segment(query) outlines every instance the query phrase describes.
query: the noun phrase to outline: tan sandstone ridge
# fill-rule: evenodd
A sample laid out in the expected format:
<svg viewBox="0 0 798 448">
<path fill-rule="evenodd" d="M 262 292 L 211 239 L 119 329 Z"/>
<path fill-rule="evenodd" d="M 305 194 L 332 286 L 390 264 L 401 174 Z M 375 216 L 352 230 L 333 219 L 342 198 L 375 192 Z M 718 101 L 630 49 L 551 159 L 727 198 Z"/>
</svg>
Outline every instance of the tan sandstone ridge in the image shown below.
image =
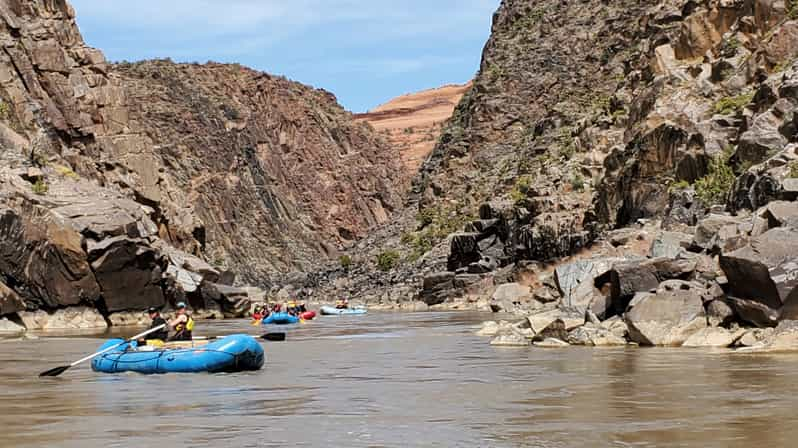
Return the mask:
<svg viewBox="0 0 798 448">
<path fill-rule="evenodd" d="M 442 87 L 399 96 L 366 113 L 356 114 L 355 119 L 367 122 L 376 130 L 386 136 L 390 143 L 400 151 L 406 173 L 412 177 L 435 146 L 443 125 L 451 116 L 454 109 L 464 94 L 471 86 L 470 82 L 463 85 L 447 85 Z"/>
<path fill-rule="evenodd" d="M 65 0 L 0 0 L 0 203 L 0 316 L 43 310 L 50 313 L 68 306 L 90 305 L 114 322 L 124 321 L 109 314 L 189 300 L 196 308 L 210 309 L 213 314 L 237 315 L 244 310 L 251 290 L 235 288 L 232 283 L 251 283 L 267 287 L 292 271 L 309 270 L 337 258 L 338 252 L 374 226 L 387 222 L 402 203 L 396 193 L 401 177 L 397 154 L 368 125 L 355 122 L 330 93 L 236 65 L 191 65 L 160 61 L 114 65 L 107 62 L 101 52 L 83 43 L 72 8 Z M 43 321 L 16 316 L 16 321 Z"/>
</svg>

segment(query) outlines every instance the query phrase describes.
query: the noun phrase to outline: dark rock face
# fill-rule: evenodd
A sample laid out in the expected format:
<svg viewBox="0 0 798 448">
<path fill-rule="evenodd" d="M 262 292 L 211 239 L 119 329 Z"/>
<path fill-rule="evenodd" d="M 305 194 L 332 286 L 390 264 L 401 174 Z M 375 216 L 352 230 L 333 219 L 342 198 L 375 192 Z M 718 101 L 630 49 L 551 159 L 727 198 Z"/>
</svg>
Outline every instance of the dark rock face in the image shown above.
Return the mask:
<svg viewBox="0 0 798 448">
<path fill-rule="evenodd" d="M 422 290 L 420 296 L 422 301 L 423 301 L 428 305 L 436 305 L 444 302 L 450 295 L 454 285 L 455 274 L 452 272 L 442 272 L 438 273 L 432 274 L 423 279 Z"/>
<path fill-rule="evenodd" d="M 163 306 L 165 302 L 161 284 L 162 273 L 159 264 L 159 258 L 155 251 L 141 241 L 125 238 L 114 241 L 98 259 L 92 261 L 91 265 L 102 292 L 105 308 L 108 312 L 112 312 L 131 309 L 145 309 L 152 306 L 157 307 Z"/>
<path fill-rule="evenodd" d="M 25 299 L 35 305 L 54 307 L 76 305 L 84 301 L 92 303 L 99 298 L 100 292 L 94 276 L 81 246 L 82 238 L 80 234 L 47 210 L 29 203 L 17 210 L 5 209 L 0 217 L 0 269 L 10 285 L 23 285 L 20 291 Z"/>
</svg>

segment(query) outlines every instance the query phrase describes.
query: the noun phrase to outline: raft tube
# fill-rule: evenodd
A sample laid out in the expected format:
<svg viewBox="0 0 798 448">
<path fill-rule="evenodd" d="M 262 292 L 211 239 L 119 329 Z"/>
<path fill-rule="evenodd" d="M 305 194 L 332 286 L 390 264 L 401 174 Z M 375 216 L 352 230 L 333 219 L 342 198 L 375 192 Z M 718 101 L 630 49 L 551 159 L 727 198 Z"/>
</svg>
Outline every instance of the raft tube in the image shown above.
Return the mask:
<svg viewBox="0 0 798 448">
<path fill-rule="evenodd" d="M 290 314 L 285 312 L 279 312 L 275 313 L 272 313 L 267 317 L 262 320 L 262 324 L 274 324 L 279 325 L 294 324 L 299 322 L 299 317 Z"/>
<path fill-rule="evenodd" d="M 257 340 L 248 335 L 231 335 L 197 347 L 171 349 L 139 350 L 135 342 L 125 344 L 92 360 L 92 369 L 97 372 L 110 373 L 135 372 L 146 374 L 216 372 L 233 372 L 259 370 L 265 362 L 264 350 Z M 123 342 L 122 338 L 108 341 L 100 347 L 99 351 Z"/>
<path fill-rule="evenodd" d="M 359 315 L 366 314 L 367 310 L 364 308 L 353 308 L 339 309 L 334 307 L 328 306 L 323 306 L 319 309 L 322 315 Z"/>
</svg>

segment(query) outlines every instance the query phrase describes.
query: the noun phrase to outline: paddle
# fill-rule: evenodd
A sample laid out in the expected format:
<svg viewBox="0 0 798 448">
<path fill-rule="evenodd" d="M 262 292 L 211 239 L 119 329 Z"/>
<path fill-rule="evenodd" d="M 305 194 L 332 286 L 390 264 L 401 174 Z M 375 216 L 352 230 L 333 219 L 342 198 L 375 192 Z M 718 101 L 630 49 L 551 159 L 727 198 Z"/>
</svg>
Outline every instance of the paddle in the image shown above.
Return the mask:
<svg viewBox="0 0 798 448">
<path fill-rule="evenodd" d="M 262 321 L 262 319 L 256 319 L 251 322 L 252 327 L 253 326 L 257 326 L 261 325 Z"/>
<path fill-rule="evenodd" d="M 125 340 L 124 341 L 88 356 L 74 362 L 69 365 L 57 367 L 46 371 L 39 374 L 40 377 L 54 377 L 61 374 L 70 368 L 108 352 L 120 346 L 133 341 L 160 330 L 166 327 L 167 324 L 162 324 Z"/>
<path fill-rule="evenodd" d="M 262 339 L 270 341 L 285 341 L 286 337 L 286 333 L 280 332 L 278 333 L 267 333 L 261 336 Z"/>
<path fill-rule="evenodd" d="M 272 333 L 267 333 L 261 336 L 262 339 L 272 341 L 286 341 L 286 333 L 282 332 L 274 332 Z M 194 337 L 193 340 L 196 341 L 207 341 L 211 340 L 222 339 L 227 336 L 212 336 L 210 337 Z"/>
</svg>

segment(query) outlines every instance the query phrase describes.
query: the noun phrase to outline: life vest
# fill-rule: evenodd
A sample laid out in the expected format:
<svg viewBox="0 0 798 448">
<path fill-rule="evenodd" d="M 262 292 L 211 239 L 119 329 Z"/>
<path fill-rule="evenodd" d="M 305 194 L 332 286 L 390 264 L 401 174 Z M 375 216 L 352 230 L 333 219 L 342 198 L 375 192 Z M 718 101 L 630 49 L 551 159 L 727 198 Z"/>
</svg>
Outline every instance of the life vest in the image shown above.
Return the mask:
<svg viewBox="0 0 798 448">
<path fill-rule="evenodd" d="M 190 315 L 186 314 L 187 319 L 185 322 L 177 324 L 175 327 L 175 334 L 173 340 L 192 340 L 192 332 L 195 323 L 193 319 Z"/>
</svg>

